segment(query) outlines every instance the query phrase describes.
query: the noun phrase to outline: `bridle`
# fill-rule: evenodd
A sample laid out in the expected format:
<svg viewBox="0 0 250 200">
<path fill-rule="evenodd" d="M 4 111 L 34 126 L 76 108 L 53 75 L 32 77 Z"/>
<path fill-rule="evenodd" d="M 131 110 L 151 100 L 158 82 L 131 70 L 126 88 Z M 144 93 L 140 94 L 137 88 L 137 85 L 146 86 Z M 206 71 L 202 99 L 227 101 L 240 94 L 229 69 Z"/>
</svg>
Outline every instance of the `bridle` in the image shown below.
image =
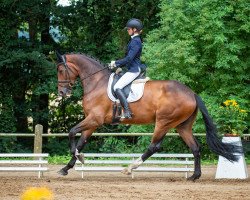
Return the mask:
<svg viewBox="0 0 250 200">
<path fill-rule="evenodd" d="M 69 68 L 68 64 L 67 66 L 66 58 L 63 54 L 61 57 L 62 58 L 62 62 L 59 62 L 57 65 L 57 70 L 58 70 L 60 65 L 63 65 L 65 69 L 66 73 L 66 79 L 64 80 L 58 80 L 58 85 L 62 87 L 65 87 L 70 89 L 72 88 L 74 83 L 70 78 L 69 70 L 70 71 L 74 74 L 74 73 L 71 68 Z M 68 84 L 66 85 L 60 85 L 62 84 Z"/>
<path fill-rule="evenodd" d="M 59 86 L 64 87 L 71 89 L 72 88 L 74 83 L 70 78 L 69 70 L 70 71 L 75 75 L 78 76 L 78 74 L 75 74 L 75 73 L 68 65 L 66 61 L 66 59 L 65 55 L 62 55 L 61 58 L 62 58 L 62 62 L 59 62 L 57 65 L 57 71 L 60 65 L 62 65 L 64 66 L 66 73 L 66 79 L 64 80 L 58 80 L 58 82 Z M 108 66 L 107 66 L 102 69 L 97 71 L 82 78 L 81 77 L 80 75 L 81 82 L 82 81 L 94 75 L 99 72 L 104 70 L 108 68 Z M 69 84 L 67 85 L 60 85 L 62 84 Z"/>
</svg>

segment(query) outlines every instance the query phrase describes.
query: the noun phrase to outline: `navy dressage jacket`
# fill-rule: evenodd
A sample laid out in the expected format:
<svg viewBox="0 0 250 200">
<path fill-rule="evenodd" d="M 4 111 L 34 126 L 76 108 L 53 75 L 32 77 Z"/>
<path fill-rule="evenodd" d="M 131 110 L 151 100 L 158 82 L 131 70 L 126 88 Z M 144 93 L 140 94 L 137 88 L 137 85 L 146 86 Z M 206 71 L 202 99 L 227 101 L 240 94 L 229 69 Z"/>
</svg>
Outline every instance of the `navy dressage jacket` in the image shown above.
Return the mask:
<svg viewBox="0 0 250 200">
<path fill-rule="evenodd" d="M 142 43 L 141 39 L 139 35 L 138 35 L 134 37 L 133 37 L 130 41 L 127 46 L 127 51 L 126 56 L 122 59 L 115 61 L 116 66 L 118 67 L 122 66 L 126 66 L 127 67 L 129 72 L 139 72 L 139 69 L 141 65 L 141 61 L 140 58 L 142 50 Z"/>
</svg>

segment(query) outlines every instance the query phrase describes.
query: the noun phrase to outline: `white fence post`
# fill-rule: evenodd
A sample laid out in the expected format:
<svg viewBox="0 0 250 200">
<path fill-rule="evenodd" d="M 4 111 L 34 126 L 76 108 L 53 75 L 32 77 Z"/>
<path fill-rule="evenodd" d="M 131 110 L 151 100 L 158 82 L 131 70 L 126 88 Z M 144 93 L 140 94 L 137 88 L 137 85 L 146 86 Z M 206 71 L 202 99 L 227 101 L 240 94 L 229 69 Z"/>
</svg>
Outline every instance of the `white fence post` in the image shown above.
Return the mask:
<svg viewBox="0 0 250 200">
<path fill-rule="evenodd" d="M 223 179 L 221 178 L 228 179 L 247 179 L 248 177 L 248 172 L 246 163 L 244 153 L 240 154 L 234 154 L 239 156 L 239 161 L 231 162 L 222 156 L 219 156 L 219 160 L 218 162 L 217 169 L 215 177 L 217 179 Z M 225 143 L 237 143 L 237 145 L 242 147 L 241 137 L 223 137 L 222 142 Z"/>
</svg>

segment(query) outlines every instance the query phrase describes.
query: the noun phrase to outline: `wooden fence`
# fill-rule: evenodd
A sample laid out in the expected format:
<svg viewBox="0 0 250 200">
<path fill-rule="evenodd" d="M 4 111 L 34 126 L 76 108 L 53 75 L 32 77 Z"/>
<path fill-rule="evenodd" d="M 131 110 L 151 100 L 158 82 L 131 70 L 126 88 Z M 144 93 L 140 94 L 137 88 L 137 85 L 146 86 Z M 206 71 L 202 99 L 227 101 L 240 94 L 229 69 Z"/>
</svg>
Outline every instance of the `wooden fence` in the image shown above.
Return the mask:
<svg viewBox="0 0 250 200">
<path fill-rule="evenodd" d="M 43 137 L 68 137 L 68 133 L 43 133 L 43 126 L 39 124 L 38 123 L 35 127 L 35 129 L 34 133 L 0 133 L 0 137 L 34 137 L 34 153 L 42 153 L 42 141 Z M 152 133 L 93 133 L 93 136 L 152 136 Z M 175 133 L 169 133 L 165 136 L 179 136 L 179 134 Z M 203 133 L 194 133 L 195 136 L 203 136 L 203 137 L 207 134 Z M 244 137 L 249 137 L 250 135 L 250 134 L 244 134 L 243 138 Z M 77 133 L 76 136 L 80 136 L 80 133 Z"/>
</svg>

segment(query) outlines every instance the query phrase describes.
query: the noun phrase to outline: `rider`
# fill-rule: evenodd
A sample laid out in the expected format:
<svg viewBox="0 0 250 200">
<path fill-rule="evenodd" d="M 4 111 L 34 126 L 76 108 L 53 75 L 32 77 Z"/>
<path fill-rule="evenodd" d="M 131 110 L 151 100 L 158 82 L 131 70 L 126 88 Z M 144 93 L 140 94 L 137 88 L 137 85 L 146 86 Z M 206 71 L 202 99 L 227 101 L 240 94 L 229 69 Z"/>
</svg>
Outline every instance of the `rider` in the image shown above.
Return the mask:
<svg viewBox="0 0 250 200">
<path fill-rule="evenodd" d="M 112 61 L 109 65 L 111 69 L 115 68 L 116 67 L 125 66 L 129 69 L 128 70 L 118 81 L 114 86 L 114 90 L 116 95 L 120 101 L 122 106 L 124 109 L 124 117 L 131 120 L 132 116 L 131 111 L 130 111 L 128 103 L 124 93 L 123 93 L 122 89 L 130 83 L 138 76 L 139 76 L 141 69 L 140 70 L 141 63 L 140 58 L 142 50 L 142 43 L 140 35 L 141 31 L 142 33 L 143 26 L 142 22 L 139 19 L 133 18 L 127 22 L 125 29 L 126 28 L 129 35 L 131 36 L 131 40 L 129 42 L 127 46 L 127 50 L 126 55 L 123 59 Z"/>
</svg>

